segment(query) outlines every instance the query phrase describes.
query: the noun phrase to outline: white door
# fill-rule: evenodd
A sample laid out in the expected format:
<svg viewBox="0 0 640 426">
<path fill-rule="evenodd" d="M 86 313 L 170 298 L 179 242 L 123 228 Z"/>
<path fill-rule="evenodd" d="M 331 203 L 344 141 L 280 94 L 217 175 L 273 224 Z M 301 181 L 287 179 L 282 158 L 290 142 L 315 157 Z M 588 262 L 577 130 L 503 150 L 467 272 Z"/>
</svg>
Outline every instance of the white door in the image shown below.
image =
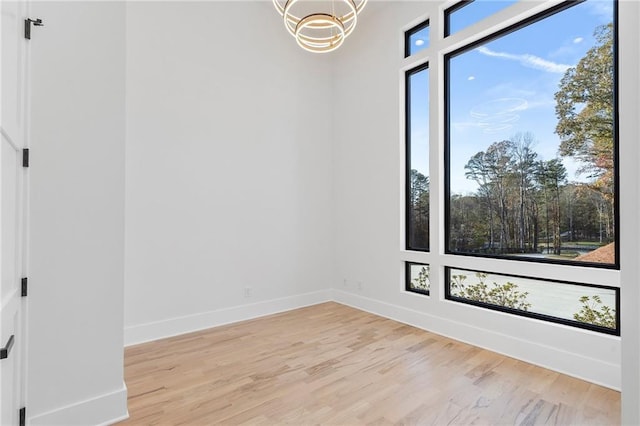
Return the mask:
<svg viewBox="0 0 640 426">
<path fill-rule="evenodd" d="M 26 170 L 23 166 L 23 150 L 27 145 L 27 64 L 27 41 L 24 37 L 24 21 L 27 16 L 27 3 L 23 1 L 13 1 L 1 0 L 0 43 L 1 48 L 0 71 L 0 134 L 0 268 L 0 381 L 0 426 L 18 425 L 20 419 L 19 410 L 24 402 L 24 372 L 25 328 L 24 319 L 25 301 L 22 295 L 22 279 L 26 269 L 24 261 L 25 221 L 25 184 Z"/>
</svg>

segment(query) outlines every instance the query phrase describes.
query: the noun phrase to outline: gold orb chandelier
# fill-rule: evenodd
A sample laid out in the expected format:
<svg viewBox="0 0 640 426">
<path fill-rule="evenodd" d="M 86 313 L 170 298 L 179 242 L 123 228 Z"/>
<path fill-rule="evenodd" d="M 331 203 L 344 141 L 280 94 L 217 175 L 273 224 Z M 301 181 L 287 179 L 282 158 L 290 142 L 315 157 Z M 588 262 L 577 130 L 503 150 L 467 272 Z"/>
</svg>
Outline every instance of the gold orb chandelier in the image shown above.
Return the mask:
<svg viewBox="0 0 640 426">
<path fill-rule="evenodd" d="M 274 6 L 283 18 L 286 29 L 296 40 L 299 46 L 308 51 L 316 53 L 326 53 L 334 50 L 341 46 L 344 41 L 353 31 L 357 23 L 357 17 L 366 4 L 367 0 L 333 0 L 329 1 L 281 0 L 273 0 Z"/>
</svg>

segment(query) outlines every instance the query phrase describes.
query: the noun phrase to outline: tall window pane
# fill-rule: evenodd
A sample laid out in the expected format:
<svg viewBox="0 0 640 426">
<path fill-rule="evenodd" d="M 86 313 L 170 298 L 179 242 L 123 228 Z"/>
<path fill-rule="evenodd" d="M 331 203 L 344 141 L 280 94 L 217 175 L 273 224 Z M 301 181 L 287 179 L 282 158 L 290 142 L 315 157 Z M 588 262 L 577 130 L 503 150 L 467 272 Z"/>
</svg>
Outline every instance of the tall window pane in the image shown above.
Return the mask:
<svg viewBox="0 0 640 426">
<path fill-rule="evenodd" d="M 448 124 L 447 250 L 452 253 L 602 266 L 617 265 L 615 242 L 617 233 L 616 176 L 616 131 L 614 36 L 614 5 L 612 1 L 589 0 L 582 3 L 569 2 L 555 9 L 551 15 L 537 16 L 519 28 L 511 28 L 496 36 L 456 51 L 446 57 L 448 93 L 447 106 Z"/>
<path fill-rule="evenodd" d="M 429 74 L 428 65 L 426 64 L 407 72 L 406 77 L 406 153 L 407 169 L 406 184 L 407 191 L 406 198 L 406 232 L 407 249 L 429 251 Z"/>
</svg>

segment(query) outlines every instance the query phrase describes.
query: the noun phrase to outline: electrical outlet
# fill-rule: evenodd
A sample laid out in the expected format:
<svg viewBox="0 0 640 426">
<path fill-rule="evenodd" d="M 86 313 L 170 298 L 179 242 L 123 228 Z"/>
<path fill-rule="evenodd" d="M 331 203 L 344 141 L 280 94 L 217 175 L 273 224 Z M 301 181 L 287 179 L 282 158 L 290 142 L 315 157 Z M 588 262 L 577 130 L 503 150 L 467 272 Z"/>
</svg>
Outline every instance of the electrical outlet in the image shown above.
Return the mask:
<svg viewBox="0 0 640 426">
<path fill-rule="evenodd" d="M 244 290 L 244 297 L 247 298 L 251 298 L 252 296 L 252 288 L 250 287 L 245 287 Z"/>
<path fill-rule="evenodd" d="M 348 287 L 348 282 L 346 278 L 344 278 L 343 281 L 343 287 L 346 287 L 344 288 Z"/>
<path fill-rule="evenodd" d="M 358 281 L 357 285 L 358 291 L 362 291 L 364 286 L 363 282 L 362 281 Z"/>
</svg>

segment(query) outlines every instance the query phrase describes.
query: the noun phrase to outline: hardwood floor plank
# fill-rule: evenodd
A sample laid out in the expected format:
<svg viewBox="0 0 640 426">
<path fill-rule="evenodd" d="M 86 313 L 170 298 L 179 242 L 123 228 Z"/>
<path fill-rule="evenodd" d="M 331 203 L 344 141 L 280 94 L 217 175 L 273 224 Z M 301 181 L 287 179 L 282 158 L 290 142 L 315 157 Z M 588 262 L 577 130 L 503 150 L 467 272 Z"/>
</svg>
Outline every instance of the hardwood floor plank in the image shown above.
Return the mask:
<svg viewBox="0 0 640 426">
<path fill-rule="evenodd" d="M 125 349 L 125 376 L 128 388 L 130 417 L 123 425 L 168 425 L 257 424 L 399 425 L 498 424 L 521 425 L 612 425 L 620 423 L 620 396 L 618 392 L 336 303 L 325 303 L 314 306 L 131 347 Z"/>
</svg>

